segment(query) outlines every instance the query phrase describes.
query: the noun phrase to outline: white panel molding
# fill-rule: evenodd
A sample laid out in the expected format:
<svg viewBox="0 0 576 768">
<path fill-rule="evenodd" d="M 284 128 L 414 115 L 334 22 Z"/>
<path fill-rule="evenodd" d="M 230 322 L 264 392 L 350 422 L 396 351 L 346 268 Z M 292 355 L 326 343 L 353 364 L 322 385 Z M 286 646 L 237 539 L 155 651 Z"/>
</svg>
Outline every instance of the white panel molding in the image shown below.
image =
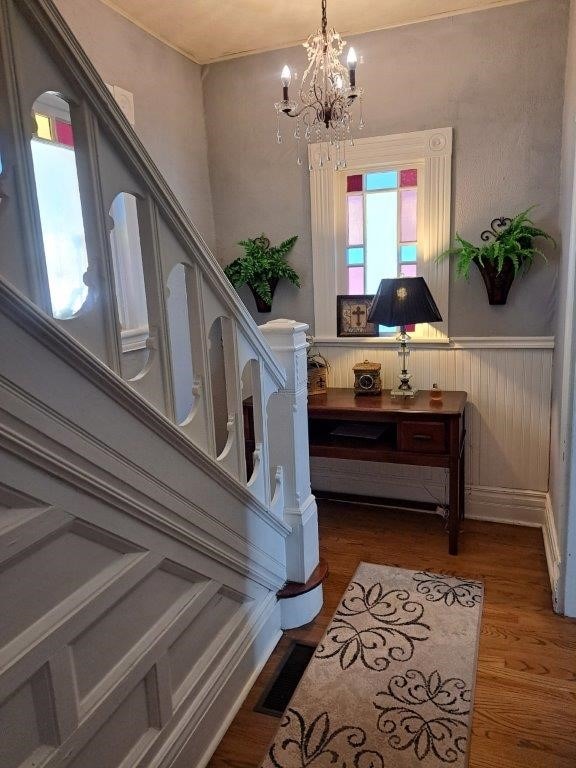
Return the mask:
<svg viewBox="0 0 576 768">
<path fill-rule="evenodd" d="M 34 558 L 59 530 L 72 531 L 118 553 L 114 561 L 104 561 L 98 573 L 61 598 L 50 611 L 35 618 L 23 630 L 16 625 L 13 640 L 3 647 L 0 656 L 0 700 L 4 700 L 49 668 L 42 683 L 42 697 L 35 696 L 32 705 L 37 717 L 41 707 L 43 722 L 54 721 L 54 737 L 41 746 L 44 768 L 56 768 L 73 761 L 110 721 L 111 715 L 139 689 L 146 697 L 149 725 L 136 739 L 122 765 L 147 766 L 160 754 L 166 758 L 153 764 L 171 765 L 174 752 L 186 746 L 204 761 L 214 745 L 215 723 L 229 722 L 239 704 L 249 676 L 263 665 L 280 635 L 280 612 L 274 592 L 261 588 L 254 579 L 217 567 L 189 546 L 175 545 L 165 533 L 151 532 L 146 520 L 130 521 L 116 512 L 106 517 L 104 507 L 95 510 L 78 490 L 72 495 L 74 512 L 44 506 L 35 518 L 44 537 L 29 537 L 30 519 L 27 514 L 21 526 L 10 524 L 0 532 L 0 544 L 17 540 L 21 527 L 25 543 L 8 563 L 17 562 L 25 552 L 30 558 L 30 568 L 34 571 Z M 87 657 L 75 654 L 76 642 L 102 620 L 110 621 L 122 607 L 122 602 L 137 588 L 142 589 L 139 599 L 155 600 L 150 576 L 161 571 L 183 579 L 183 588 L 144 623 L 136 642 L 108 659 L 102 647 L 97 668 L 80 688 L 76 681 Z M 175 641 L 192 626 L 204 641 L 186 661 L 186 675 L 174 690 L 168 656 Z M 34 490 L 36 469 L 31 466 L 16 468 L 13 457 L 1 462 L 8 475 Z M 219 594 L 230 602 L 211 624 L 210 606 Z M 62 487 L 58 477 L 45 475 L 44 486 L 47 494 Z M 37 588 L 33 580 L 22 582 L 23 595 Z M 61 579 L 63 574 L 55 563 L 53 578 Z M 151 550 L 142 549 L 142 538 Z M 220 573 L 224 581 L 212 576 Z"/>
<path fill-rule="evenodd" d="M 136 495 L 132 496 L 117 487 L 112 477 L 104 478 L 102 472 L 95 467 L 88 471 L 65 458 L 46 438 L 33 441 L 3 423 L 0 427 L 0 446 L 12 454 L 45 471 L 74 488 L 82 491 L 123 513 L 132 515 L 135 519 L 145 521 L 155 528 L 243 575 L 251 578 L 269 589 L 277 590 L 285 581 L 285 565 L 263 549 L 250 546 L 254 554 L 252 558 L 243 555 L 218 540 L 210 539 L 198 526 L 191 526 L 184 518 L 169 517 L 168 508 L 159 509 L 151 503 L 143 503 Z M 10 417 L 5 415 L 5 422 Z"/>
<path fill-rule="evenodd" d="M 549 337 L 538 340 L 530 340 L 526 346 L 518 346 L 514 339 L 505 339 L 494 345 L 482 339 L 471 340 L 467 345 L 442 347 L 423 345 L 415 351 L 409 361 L 415 387 L 428 390 L 435 382 L 443 390 L 465 390 L 468 394 L 466 413 L 466 480 L 471 487 L 504 488 L 545 493 L 548 489 L 551 386 L 553 349 Z M 331 347 L 318 344 L 330 364 L 328 383 L 330 387 L 351 387 L 353 383 L 353 366 L 367 357 L 382 365 L 381 374 L 384 388 L 391 388 L 396 378 L 399 366 L 396 348 L 380 346 L 367 350 L 356 345 Z M 405 485 L 413 485 L 414 475 L 409 473 Z M 388 469 L 378 469 L 378 475 L 387 477 Z M 317 487 L 313 462 L 312 486 Z M 405 469 L 394 469 L 396 475 L 406 473 Z"/>
<path fill-rule="evenodd" d="M 192 765 L 200 767 L 206 765 L 223 734 L 237 712 L 257 675 L 280 638 L 280 610 L 275 595 L 271 594 L 262 601 L 225 653 L 220 654 L 216 664 L 207 667 L 201 682 L 200 690 L 195 689 L 180 704 L 176 713 L 178 720 L 163 742 L 162 746 L 149 762 L 146 754 L 141 762 L 148 768 L 188 768 Z M 213 722 L 221 722 L 222 724 L 214 736 Z M 254 653 L 254 646 L 267 649 L 265 653 Z M 222 696 L 224 689 L 228 694 Z"/>
<path fill-rule="evenodd" d="M 36 510 L 36 514 L 28 516 L 24 515 L 20 521 L 16 520 L 15 524 L 0 531 L 0 565 L 15 557 L 28 548 L 41 541 L 46 537 L 70 527 L 74 519 L 72 515 L 62 510 L 54 508 L 46 508 L 42 510 Z"/>
<path fill-rule="evenodd" d="M 263 646 L 260 660 L 255 666 L 253 661 L 249 660 L 248 654 L 245 653 L 241 661 L 237 663 L 228 679 L 228 688 L 234 692 L 231 699 L 233 705 L 225 712 L 218 712 L 217 716 L 220 726 L 210 741 L 206 741 L 207 745 L 197 763 L 195 768 L 206 768 L 217 748 L 257 680 L 266 662 L 274 650 L 282 636 L 282 630 L 278 630 L 274 633 L 267 631 L 263 634 L 264 641 L 259 638 L 252 644 L 251 648 Z M 161 766 L 151 766 L 151 768 L 190 768 L 190 764 L 186 760 L 184 748 L 181 754 L 177 755 L 173 762 L 166 762 Z M 246 669 L 249 673 L 246 678 Z M 209 714 L 212 715 L 212 709 Z"/>
<path fill-rule="evenodd" d="M 552 593 L 553 606 L 557 612 L 559 609 L 559 582 L 561 574 L 562 564 L 562 558 L 554 516 L 551 497 L 550 493 L 546 493 L 543 530 L 544 543 Z"/>
<path fill-rule="evenodd" d="M 413 336 L 438 342 L 448 337 L 449 282 L 449 264 L 447 258 L 437 262 L 435 258 L 450 247 L 451 165 L 452 157 L 452 128 L 448 127 L 401 134 L 355 139 L 353 145 L 346 147 L 346 168 L 336 170 L 330 160 L 330 146 L 324 142 L 309 145 L 312 238 L 314 289 L 315 332 L 320 339 L 333 339 L 336 331 L 336 295 L 347 293 L 340 278 L 342 260 L 345 249 L 345 180 L 347 174 L 382 167 L 398 168 L 405 166 L 417 168 L 419 173 L 418 194 L 419 215 L 418 220 L 418 273 L 425 278 L 444 320 L 433 325 L 419 323 Z"/>
<path fill-rule="evenodd" d="M 195 517 L 204 517 L 217 527 L 238 537 L 238 531 L 231 529 L 216 515 L 196 504 L 155 475 L 147 471 L 131 459 L 78 425 L 65 416 L 34 397 L 0 375 L 0 391 L 5 391 L 6 405 L 11 398 L 10 410 L 12 415 L 31 425 L 43 423 L 43 435 L 70 448 L 74 447 L 76 453 L 86 458 L 100 470 L 112 469 L 117 476 L 122 469 L 122 479 L 128 480 L 129 475 L 137 476 L 137 481 L 131 480 L 132 486 L 142 493 L 144 483 L 151 485 L 164 495 L 170 497 L 173 501 L 167 506 L 171 510 L 183 504 L 187 513 Z M 250 495 L 251 503 L 244 506 L 283 536 L 288 535 L 290 528 L 267 510 L 262 511 L 262 506 L 254 496 Z"/>
<path fill-rule="evenodd" d="M 127 383 L 82 346 L 56 322 L 46 315 L 14 287 L 0 276 L 0 306 L 6 316 L 58 357 L 147 426 L 196 465 L 200 467 L 247 506 L 258 509 L 270 524 L 274 526 L 274 521 L 265 505 L 259 501 L 239 482 L 220 465 L 192 443 L 180 429 L 169 421 L 162 413 L 136 393 Z"/>
<path fill-rule="evenodd" d="M 458 349 L 553 349 L 555 345 L 554 337 L 454 337 L 442 339 L 435 339 L 413 338 L 410 345 L 416 347 L 423 346 L 427 349 L 441 349 L 445 350 Z M 362 349 L 398 347 L 398 343 L 394 338 L 386 337 L 362 338 L 330 337 L 314 336 L 315 344 L 326 348 L 337 347 L 353 347 Z"/>
<path fill-rule="evenodd" d="M 453 337 L 451 340 L 451 346 L 455 349 L 553 349 L 555 341 L 553 336 L 535 337 L 523 336 L 521 337 Z"/>
<path fill-rule="evenodd" d="M 65 644 L 79 634 L 98 616 L 106 612 L 113 604 L 155 570 L 163 559 L 149 553 L 145 555 L 129 556 L 119 565 L 108 569 L 86 584 L 67 600 L 42 619 L 40 626 L 33 626 L 21 633 L 11 642 L 2 648 L 0 655 L 0 700 L 8 696 L 10 691 L 20 686 L 30 675 L 32 670 L 39 668 L 46 659 L 53 658 Z"/>
<path fill-rule="evenodd" d="M 99 682 L 85 698 L 79 708 L 80 716 L 84 717 L 100 706 L 109 711 L 123 700 L 138 681 L 144 678 L 150 668 L 155 664 L 157 659 L 164 656 L 170 646 L 182 631 L 193 622 L 200 612 L 217 593 L 221 585 L 213 581 L 207 581 L 194 596 L 186 595 L 173 603 L 157 623 L 147 630 L 135 645 L 129 651 Z M 226 625 L 226 632 L 233 632 L 241 618 L 245 617 L 248 610 L 244 609 L 231 627 Z M 206 641 L 209 646 L 214 640 L 207 638 Z"/>
</svg>

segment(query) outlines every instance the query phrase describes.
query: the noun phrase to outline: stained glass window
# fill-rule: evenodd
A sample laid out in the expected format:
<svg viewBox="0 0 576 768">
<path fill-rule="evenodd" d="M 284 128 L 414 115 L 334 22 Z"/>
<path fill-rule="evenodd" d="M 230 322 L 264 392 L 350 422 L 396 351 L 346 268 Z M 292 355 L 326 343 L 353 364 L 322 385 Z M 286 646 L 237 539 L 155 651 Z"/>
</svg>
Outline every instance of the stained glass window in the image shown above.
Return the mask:
<svg viewBox="0 0 576 768">
<path fill-rule="evenodd" d="M 347 262 L 348 266 L 356 266 L 364 264 L 364 249 L 361 247 L 353 247 L 347 249 Z"/>
<path fill-rule="evenodd" d="M 348 213 L 348 245 L 362 245 L 364 242 L 364 199 L 362 194 L 349 194 L 347 199 Z"/>
<path fill-rule="evenodd" d="M 385 171 L 381 172 L 373 172 L 365 174 L 366 184 L 366 190 L 369 191 L 395 189 L 398 187 L 398 173 L 395 171 Z"/>
<path fill-rule="evenodd" d="M 417 187 L 418 174 L 417 169 L 408 169 L 400 171 L 400 187 Z"/>
<path fill-rule="evenodd" d="M 413 277 L 418 276 L 418 168 L 389 169 L 385 168 L 347 176 L 346 182 L 346 211 L 347 231 L 346 248 L 344 256 L 347 273 L 347 284 L 346 289 L 349 294 L 371 294 L 376 292 L 381 279 L 400 276 Z M 392 333 L 396 329 L 382 328 L 381 333 Z"/>
<path fill-rule="evenodd" d="M 363 192 L 363 174 L 355 174 L 347 177 L 347 192 Z"/>
<path fill-rule="evenodd" d="M 37 129 L 36 134 L 37 138 L 49 141 L 52 141 L 53 137 L 52 132 L 52 125 L 50 117 L 42 114 L 36 113 L 35 118 Z"/>
<path fill-rule="evenodd" d="M 72 128 L 71 124 L 61 120 L 54 120 L 56 132 L 56 141 L 61 144 L 70 147 L 74 147 L 74 141 Z"/>
<path fill-rule="evenodd" d="M 32 113 L 37 128 L 31 139 L 31 148 L 47 275 L 53 316 L 59 319 L 69 319 L 78 313 L 88 297 L 88 288 L 84 279 L 88 266 L 87 254 L 69 105 L 55 93 L 46 92 L 33 104 Z"/>
<path fill-rule="evenodd" d="M 411 263 L 417 263 L 417 247 L 415 243 L 413 244 L 402 244 L 400 247 L 400 260 L 402 264 Z"/>
<path fill-rule="evenodd" d="M 401 243 L 407 243 L 415 242 L 417 238 L 417 192 L 415 188 L 401 189 L 400 193 L 401 223 Z"/>
<path fill-rule="evenodd" d="M 349 294 L 363 295 L 365 293 L 364 288 L 364 267 L 349 267 L 348 272 L 349 281 L 348 286 Z"/>
</svg>

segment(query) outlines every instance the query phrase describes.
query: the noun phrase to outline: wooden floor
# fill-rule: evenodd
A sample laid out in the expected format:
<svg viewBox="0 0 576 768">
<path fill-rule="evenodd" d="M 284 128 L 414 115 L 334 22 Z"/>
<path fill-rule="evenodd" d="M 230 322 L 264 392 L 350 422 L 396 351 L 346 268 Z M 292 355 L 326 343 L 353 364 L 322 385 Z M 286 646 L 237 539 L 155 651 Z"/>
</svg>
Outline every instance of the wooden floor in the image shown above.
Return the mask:
<svg viewBox="0 0 576 768">
<path fill-rule="evenodd" d="M 362 561 L 452 573 L 483 580 L 486 590 L 480 645 L 471 750 L 470 768 L 576 768 L 576 622 L 554 615 L 552 605 L 541 530 L 465 520 L 458 557 L 447 555 L 447 538 L 442 532 L 443 522 L 435 516 L 324 502 L 320 504 L 320 536 L 322 556 L 328 560 L 330 573 L 324 587 L 325 605 L 317 619 L 306 627 L 285 633 L 209 764 L 209 768 L 258 768 L 280 720 L 252 711 L 267 681 L 287 649 L 290 638 L 318 642 L 358 563 Z"/>
</svg>

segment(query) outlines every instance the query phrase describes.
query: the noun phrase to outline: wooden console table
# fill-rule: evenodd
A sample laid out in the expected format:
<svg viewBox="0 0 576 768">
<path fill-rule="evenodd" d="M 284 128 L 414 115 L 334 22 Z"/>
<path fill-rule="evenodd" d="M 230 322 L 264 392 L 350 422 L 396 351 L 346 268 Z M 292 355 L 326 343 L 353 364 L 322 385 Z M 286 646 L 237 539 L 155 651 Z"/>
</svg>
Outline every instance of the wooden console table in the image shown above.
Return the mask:
<svg viewBox="0 0 576 768">
<path fill-rule="evenodd" d="M 465 418 L 466 392 L 456 391 L 443 392 L 442 405 L 431 405 L 428 391 L 421 391 L 412 399 L 390 399 L 389 389 L 380 395 L 367 395 L 355 396 L 353 389 L 330 389 L 324 394 L 310 396 L 308 404 L 310 456 L 449 468 L 449 554 L 457 555 L 460 520 L 464 517 Z M 372 432 L 371 436 L 350 436 L 367 431 Z"/>
</svg>

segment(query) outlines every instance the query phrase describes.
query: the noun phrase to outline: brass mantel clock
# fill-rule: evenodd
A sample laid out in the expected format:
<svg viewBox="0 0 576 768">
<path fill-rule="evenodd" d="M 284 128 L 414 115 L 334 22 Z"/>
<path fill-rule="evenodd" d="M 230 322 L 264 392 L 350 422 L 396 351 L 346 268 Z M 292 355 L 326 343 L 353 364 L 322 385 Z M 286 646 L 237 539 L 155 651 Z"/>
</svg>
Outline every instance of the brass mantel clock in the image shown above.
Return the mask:
<svg viewBox="0 0 576 768">
<path fill-rule="evenodd" d="M 356 395 L 365 394 L 375 395 L 380 394 L 382 390 L 382 386 L 380 374 L 381 367 L 380 363 L 366 361 L 356 364 L 353 369 L 355 377 L 354 386 L 354 391 Z"/>
</svg>

